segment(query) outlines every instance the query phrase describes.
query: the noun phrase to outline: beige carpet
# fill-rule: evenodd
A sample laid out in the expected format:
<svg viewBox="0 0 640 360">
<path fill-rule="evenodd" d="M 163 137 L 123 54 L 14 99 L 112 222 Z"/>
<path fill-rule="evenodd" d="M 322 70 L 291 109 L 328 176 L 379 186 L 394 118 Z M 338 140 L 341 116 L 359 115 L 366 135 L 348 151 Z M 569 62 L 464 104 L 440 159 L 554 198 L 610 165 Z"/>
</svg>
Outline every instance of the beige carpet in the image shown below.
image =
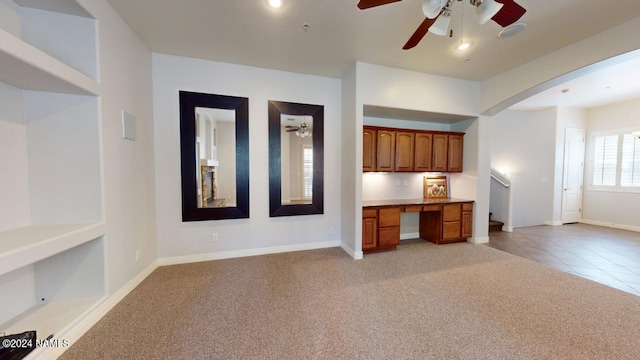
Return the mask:
<svg viewBox="0 0 640 360">
<path fill-rule="evenodd" d="M 336 248 L 180 265 L 159 268 L 65 353 L 61 359 L 495 359 L 640 359 L 640 297 L 630 294 L 487 247 L 464 243 L 437 246 L 420 240 L 403 241 L 398 251 L 366 255 L 364 261 L 353 261 L 343 250 Z"/>
</svg>

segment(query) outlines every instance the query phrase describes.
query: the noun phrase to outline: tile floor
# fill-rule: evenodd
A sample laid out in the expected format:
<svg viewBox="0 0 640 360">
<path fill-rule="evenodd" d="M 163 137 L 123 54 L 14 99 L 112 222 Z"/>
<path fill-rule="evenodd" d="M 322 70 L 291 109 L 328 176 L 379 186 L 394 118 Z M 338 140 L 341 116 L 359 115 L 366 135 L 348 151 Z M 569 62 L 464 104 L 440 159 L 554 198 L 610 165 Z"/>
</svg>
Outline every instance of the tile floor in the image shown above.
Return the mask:
<svg viewBox="0 0 640 360">
<path fill-rule="evenodd" d="M 561 226 L 539 226 L 514 229 L 513 233 L 501 232 L 489 232 L 490 240 L 487 246 L 527 258 L 540 263 L 640 296 L 640 233 L 583 224 L 568 224 Z"/>
</svg>

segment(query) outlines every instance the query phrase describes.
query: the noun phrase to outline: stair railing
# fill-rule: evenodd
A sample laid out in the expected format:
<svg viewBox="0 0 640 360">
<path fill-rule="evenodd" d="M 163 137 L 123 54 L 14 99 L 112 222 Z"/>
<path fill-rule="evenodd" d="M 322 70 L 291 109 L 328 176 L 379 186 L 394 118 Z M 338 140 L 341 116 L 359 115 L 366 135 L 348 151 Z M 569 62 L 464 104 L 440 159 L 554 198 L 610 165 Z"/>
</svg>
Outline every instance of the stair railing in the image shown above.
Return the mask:
<svg viewBox="0 0 640 360">
<path fill-rule="evenodd" d="M 503 173 L 491 167 L 491 178 L 501 185 L 506 189 L 508 197 L 507 208 L 507 218 L 503 227 L 502 230 L 508 232 L 513 232 L 512 221 L 513 193 L 513 185 L 511 180 Z"/>
</svg>

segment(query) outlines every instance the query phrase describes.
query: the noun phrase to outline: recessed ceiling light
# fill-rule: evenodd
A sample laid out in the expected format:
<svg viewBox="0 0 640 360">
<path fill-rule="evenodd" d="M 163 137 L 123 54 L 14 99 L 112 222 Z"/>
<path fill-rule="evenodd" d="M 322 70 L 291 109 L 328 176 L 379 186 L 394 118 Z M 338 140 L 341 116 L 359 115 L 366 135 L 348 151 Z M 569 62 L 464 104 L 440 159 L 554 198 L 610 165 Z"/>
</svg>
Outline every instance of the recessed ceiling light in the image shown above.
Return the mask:
<svg viewBox="0 0 640 360">
<path fill-rule="evenodd" d="M 281 8 L 283 5 L 283 0 L 267 0 L 267 4 L 272 8 L 277 9 Z"/>
</svg>

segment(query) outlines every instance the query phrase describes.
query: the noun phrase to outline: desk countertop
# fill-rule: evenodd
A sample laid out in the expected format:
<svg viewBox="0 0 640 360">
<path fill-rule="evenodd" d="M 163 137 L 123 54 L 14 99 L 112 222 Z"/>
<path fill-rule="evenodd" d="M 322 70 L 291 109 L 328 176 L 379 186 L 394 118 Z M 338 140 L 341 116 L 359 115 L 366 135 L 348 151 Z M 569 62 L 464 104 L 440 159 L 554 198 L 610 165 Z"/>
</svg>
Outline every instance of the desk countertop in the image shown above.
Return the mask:
<svg viewBox="0 0 640 360">
<path fill-rule="evenodd" d="M 362 201 L 363 207 L 395 206 L 412 205 L 446 204 L 453 203 L 473 202 L 473 200 L 452 198 L 441 198 L 433 199 L 416 198 L 412 199 L 398 199 L 376 200 Z"/>
</svg>

